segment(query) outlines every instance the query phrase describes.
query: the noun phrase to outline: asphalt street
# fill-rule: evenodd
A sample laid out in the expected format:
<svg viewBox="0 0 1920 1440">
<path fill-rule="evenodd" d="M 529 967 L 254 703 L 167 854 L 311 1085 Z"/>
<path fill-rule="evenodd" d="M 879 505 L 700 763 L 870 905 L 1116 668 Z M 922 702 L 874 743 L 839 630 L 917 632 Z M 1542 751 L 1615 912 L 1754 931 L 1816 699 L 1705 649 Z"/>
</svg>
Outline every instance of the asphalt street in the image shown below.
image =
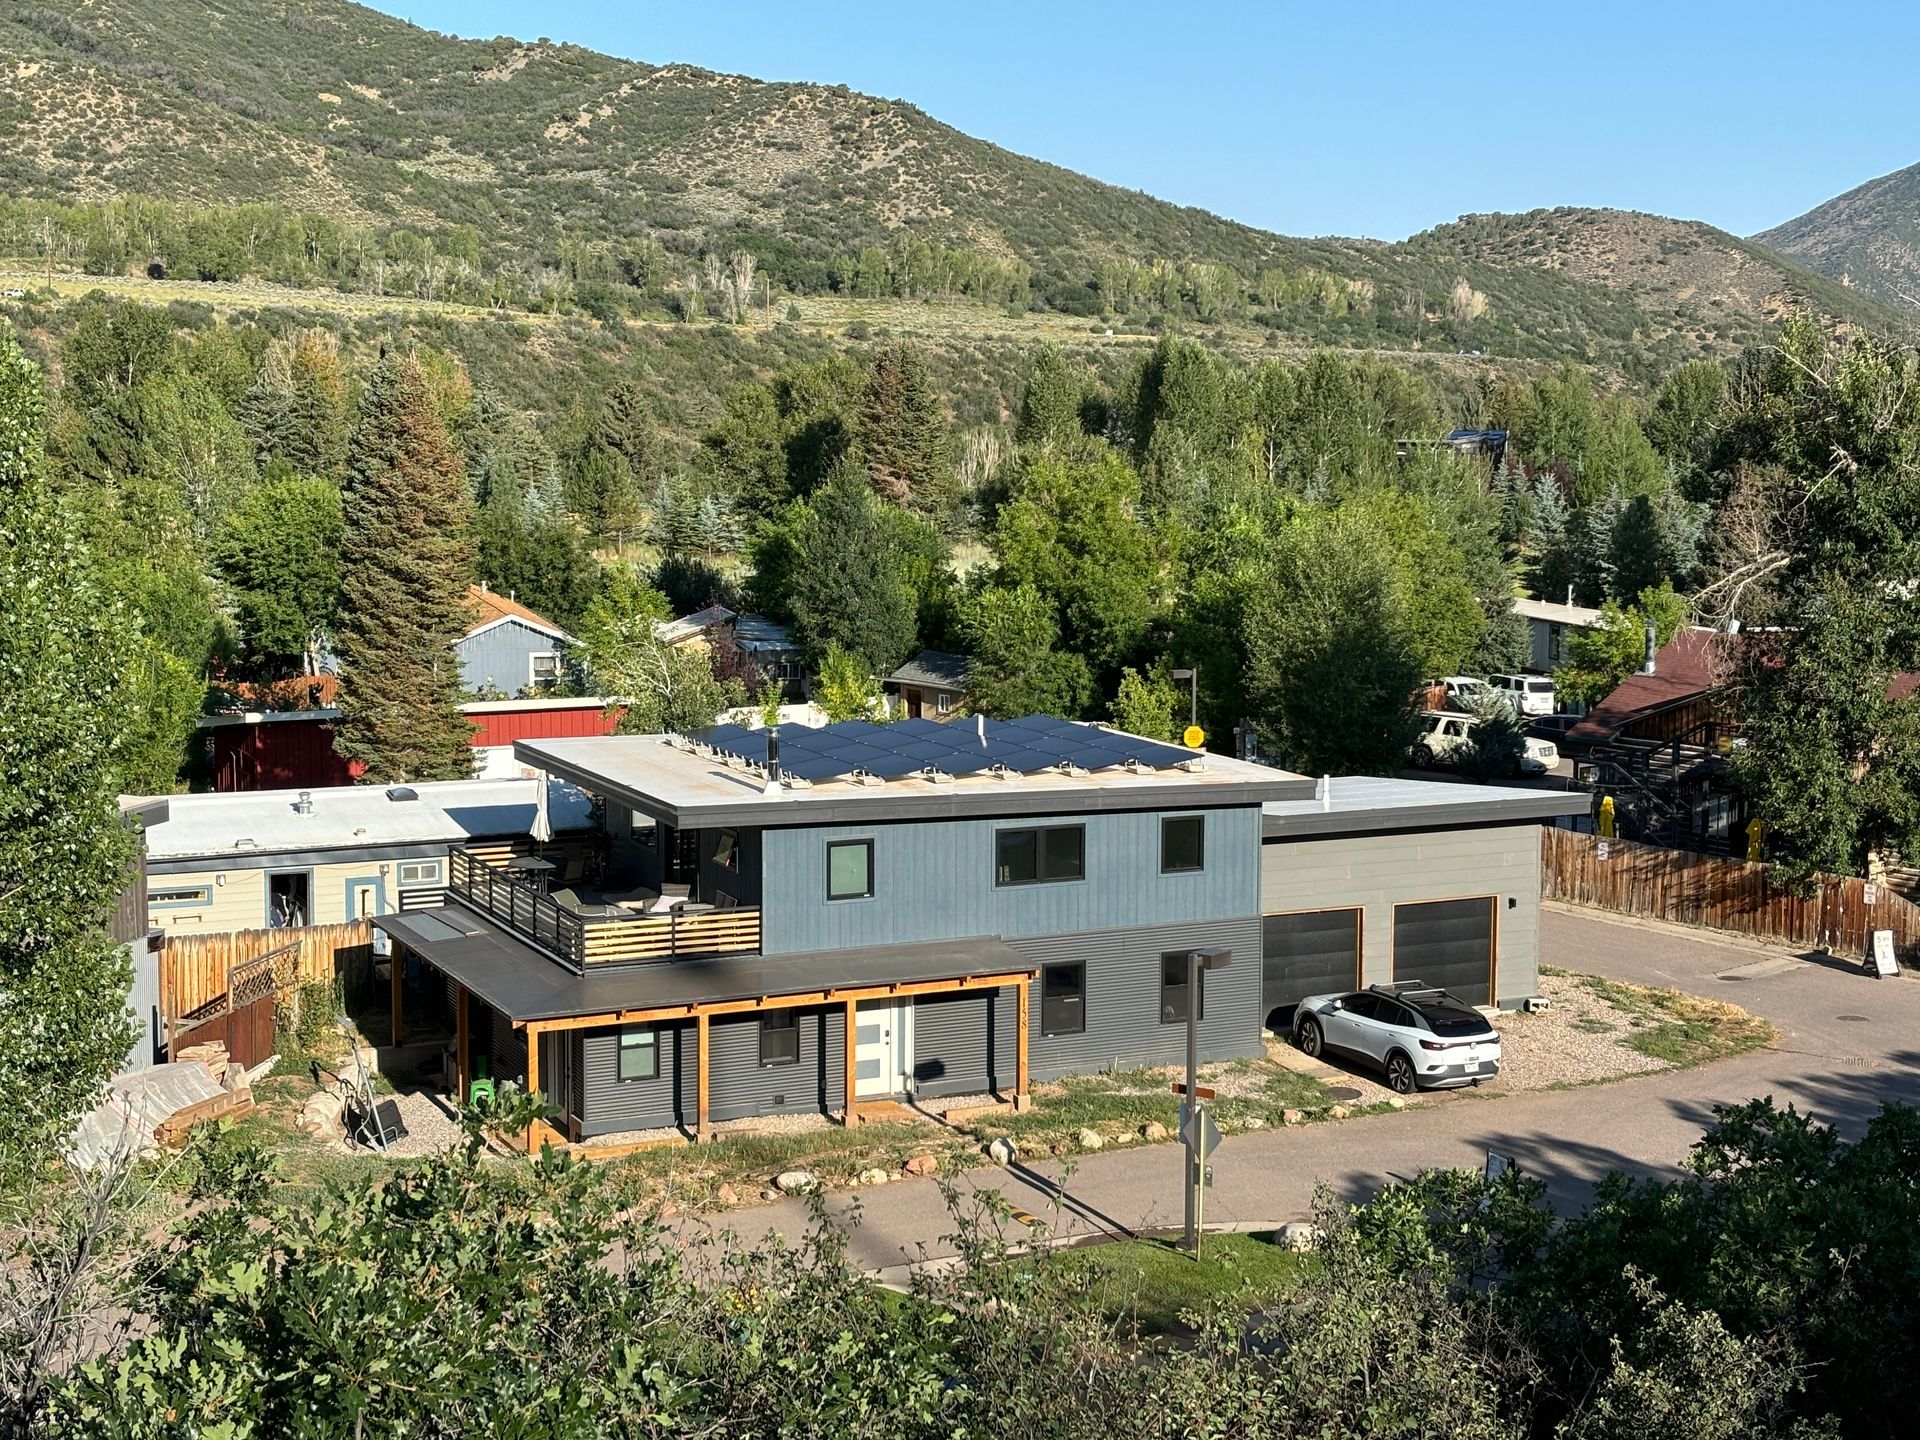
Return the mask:
<svg viewBox="0 0 1920 1440">
<path fill-rule="evenodd" d="M 1230 1136 L 1213 1156 L 1215 1183 L 1205 1202 L 1209 1224 L 1282 1222 L 1306 1217 L 1322 1184 L 1345 1201 L 1363 1201 L 1387 1184 L 1435 1167 L 1481 1168 L 1489 1151 L 1513 1157 L 1525 1171 L 1546 1181 L 1555 1204 L 1577 1208 L 1603 1174 L 1672 1175 L 1719 1105 L 1769 1095 L 1855 1134 L 1886 1100 L 1920 1104 L 1920 982 L 1908 977 L 1875 981 L 1854 965 L 1673 927 L 1638 923 L 1550 906 L 1542 912 L 1542 957 L 1563 968 L 1726 999 L 1774 1022 L 1782 1036 L 1775 1047 L 1696 1068 L 1559 1091 L 1430 1096 L 1401 1113 Z M 1079 1156 L 1063 1184 L 1059 1160 L 972 1170 L 958 1178 L 962 1191 L 994 1188 L 1059 1234 L 1175 1229 L 1182 1221 L 1181 1147 L 1163 1145 Z M 875 1269 L 950 1255 L 955 1220 L 934 1181 L 912 1180 L 828 1197 L 827 1210 L 851 1223 L 850 1257 Z M 729 1215 L 722 1223 L 746 1238 L 769 1228 L 796 1237 L 811 1223 L 804 1202 L 781 1201 Z"/>
</svg>

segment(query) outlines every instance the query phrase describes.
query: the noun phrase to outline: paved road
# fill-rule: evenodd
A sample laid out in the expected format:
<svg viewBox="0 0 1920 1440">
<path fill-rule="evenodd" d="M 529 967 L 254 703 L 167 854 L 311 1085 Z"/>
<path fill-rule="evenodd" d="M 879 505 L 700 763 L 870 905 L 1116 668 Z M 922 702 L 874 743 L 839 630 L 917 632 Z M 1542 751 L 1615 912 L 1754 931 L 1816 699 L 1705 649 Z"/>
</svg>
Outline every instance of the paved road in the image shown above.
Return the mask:
<svg viewBox="0 0 1920 1440">
<path fill-rule="evenodd" d="M 1884 1100 L 1920 1103 L 1920 981 L 1870 979 L 1854 967 L 1672 927 L 1645 925 L 1547 906 L 1542 915 L 1543 955 L 1564 968 L 1727 999 L 1769 1019 L 1782 1031 L 1778 1047 L 1684 1072 L 1665 1072 L 1583 1089 L 1488 1096 L 1459 1091 L 1395 1114 L 1230 1137 L 1215 1154 L 1216 1185 L 1206 1200 L 1209 1223 L 1277 1221 L 1305 1217 L 1320 1183 L 1352 1202 L 1430 1167 L 1481 1167 L 1488 1149 L 1515 1156 L 1527 1172 L 1545 1179 L 1556 1204 L 1578 1206 L 1607 1171 L 1669 1176 L 1710 1119 L 1713 1105 L 1767 1094 L 1855 1132 Z M 1060 1233 L 1177 1227 L 1181 1223 L 1180 1148 L 1163 1146 L 1080 1157 L 1063 1193 L 1055 1184 L 1060 1162 L 971 1171 L 961 1177 L 962 1188 L 994 1188 Z M 854 1262 L 877 1268 L 952 1253 L 941 1237 L 956 1227 L 934 1182 L 909 1181 L 857 1192 L 859 1216 L 850 1247 Z M 745 1236 L 764 1225 L 795 1236 L 809 1224 L 804 1205 L 780 1202 L 729 1216 L 726 1223 Z M 847 1215 L 856 1197 L 837 1193 L 828 1201 L 829 1212 Z"/>
</svg>

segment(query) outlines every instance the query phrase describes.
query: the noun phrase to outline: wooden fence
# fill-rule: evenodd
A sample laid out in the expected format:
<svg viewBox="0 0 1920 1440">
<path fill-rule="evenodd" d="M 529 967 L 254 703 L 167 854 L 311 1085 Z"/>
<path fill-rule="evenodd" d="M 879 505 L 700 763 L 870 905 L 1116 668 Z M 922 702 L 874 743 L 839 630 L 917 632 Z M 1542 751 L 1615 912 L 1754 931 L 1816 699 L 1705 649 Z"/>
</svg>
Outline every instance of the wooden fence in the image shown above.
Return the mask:
<svg viewBox="0 0 1920 1440">
<path fill-rule="evenodd" d="M 1795 894 L 1772 882 L 1769 866 L 1546 827 L 1542 832 L 1542 897 L 1831 951 L 1838 958 L 1861 959 L 1869 953 L 1874 930 L 1891 930 L 1897 952 L 1906 960 L 1920 947 L 1920 908 L 1885 884 L 1873 886 L 1859 878 L 1817 876 L 1806 894 Z"/>
<path fill-rule="evenodd" d="M 216 1040 L 224 1044 L 233 1062 L 246 1070 L 258 1065 L 274 1052 L 276 1039 L 276 967 L 293 958 L 298 941 L 231 966 L 226 990 L 214 1000 L 169 1025 L 169 1058 L 197 1044 Z"/>
<path fill-rule="evenodd" d="M 275 951 L 276 987 L 283 990 L 334 979 L 366 965 L 372 941 L 372 926 L 367 920 L 342 924 L 176 936 L 168 936 L 160 955 L 162 1005 L 168 1017 L 176 1019 L 197 1013 L 228 993 L 231 974 L 248 961 Z"/>
</svg>

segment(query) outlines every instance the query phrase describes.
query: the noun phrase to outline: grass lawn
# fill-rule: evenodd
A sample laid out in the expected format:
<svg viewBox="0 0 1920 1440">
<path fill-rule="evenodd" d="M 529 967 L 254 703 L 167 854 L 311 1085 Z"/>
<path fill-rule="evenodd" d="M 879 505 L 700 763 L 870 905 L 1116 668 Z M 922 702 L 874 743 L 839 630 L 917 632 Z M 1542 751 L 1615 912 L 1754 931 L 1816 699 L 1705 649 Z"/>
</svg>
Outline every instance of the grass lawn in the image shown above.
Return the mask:
<svg viewBox="0 0 1920 1440">
<path fill-rule="evenodd" d="M 1206 1236 L 1198 1262 L 1179 1248 L 1177 1240 L 1152 1238 L 1106 1243 L 1059 1252 L 1051 1260 L 1108 1292 L 1102 1306 L 1119 1318 L 1135 1321 L 1144 1333 L 1165 1333 L 1183 1330 L 1182 1311 L 1198 1311 L 1219 1300 L 1249 1309 L 1286 1295 L 1295 1285 L 1307 1258 L 1245 1233 Z"/>
<path fill-rule="evenodd" d="M 1765 1047 L 1778 1039 L 1773 1024 L 1735 1006 L 1674 990 L 1645 987 L 1594 976 L 1578 976 L 1580 984 L 1632 1018 L 1633 1029 L 1621 1042 L 1641 1053 L 1683 1068 Z"/>
</svg>

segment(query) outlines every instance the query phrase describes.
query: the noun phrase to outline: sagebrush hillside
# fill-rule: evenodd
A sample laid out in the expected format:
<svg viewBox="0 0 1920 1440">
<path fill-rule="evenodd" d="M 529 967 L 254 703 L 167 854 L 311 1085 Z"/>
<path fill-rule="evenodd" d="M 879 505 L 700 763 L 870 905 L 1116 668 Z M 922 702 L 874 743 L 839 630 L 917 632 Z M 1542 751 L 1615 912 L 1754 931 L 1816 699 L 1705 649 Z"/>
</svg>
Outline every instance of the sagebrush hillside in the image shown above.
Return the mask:
<svg viewBox="0 0 1920 1440">
<path fill-rule="evenodd" d="M 1861 294 L 1908 309 L 1920 309 L 1920 164 L 1869 181 L 1753 238 L 1797 260 Z"/>
<path fill-rule="evenodd" d="M 1286 238 L 1099 182 L 973 139 L 902 101 L 617 59 L 573 45 L 444 37 L 341 0 L 87 0 L 0 15 L 0 171 L 0 250 L 109 276 L 156 270 L 178 278 L 278 283 L 610 318 L 741 318 L 719 261 L 743 252 L 757 260 L 757 299 L 769 312 L 780 295 L 951 301 L 997 310 L 1046 309 L 1137 332 L 1171 321 L 1265 332 L 1274 343 L 1426 350 L 1517 359 L 1572 358 L 1646 379 L 1700 354 L 1726 354 L 1768 333 L 1786 310 L 1809 306 L 1837 325 L 1899 330 L 1908 319 L 1763 249 L 1704 225 L 1596 210 L 1466 218 L 1399 244 Z"/>
</svg>

